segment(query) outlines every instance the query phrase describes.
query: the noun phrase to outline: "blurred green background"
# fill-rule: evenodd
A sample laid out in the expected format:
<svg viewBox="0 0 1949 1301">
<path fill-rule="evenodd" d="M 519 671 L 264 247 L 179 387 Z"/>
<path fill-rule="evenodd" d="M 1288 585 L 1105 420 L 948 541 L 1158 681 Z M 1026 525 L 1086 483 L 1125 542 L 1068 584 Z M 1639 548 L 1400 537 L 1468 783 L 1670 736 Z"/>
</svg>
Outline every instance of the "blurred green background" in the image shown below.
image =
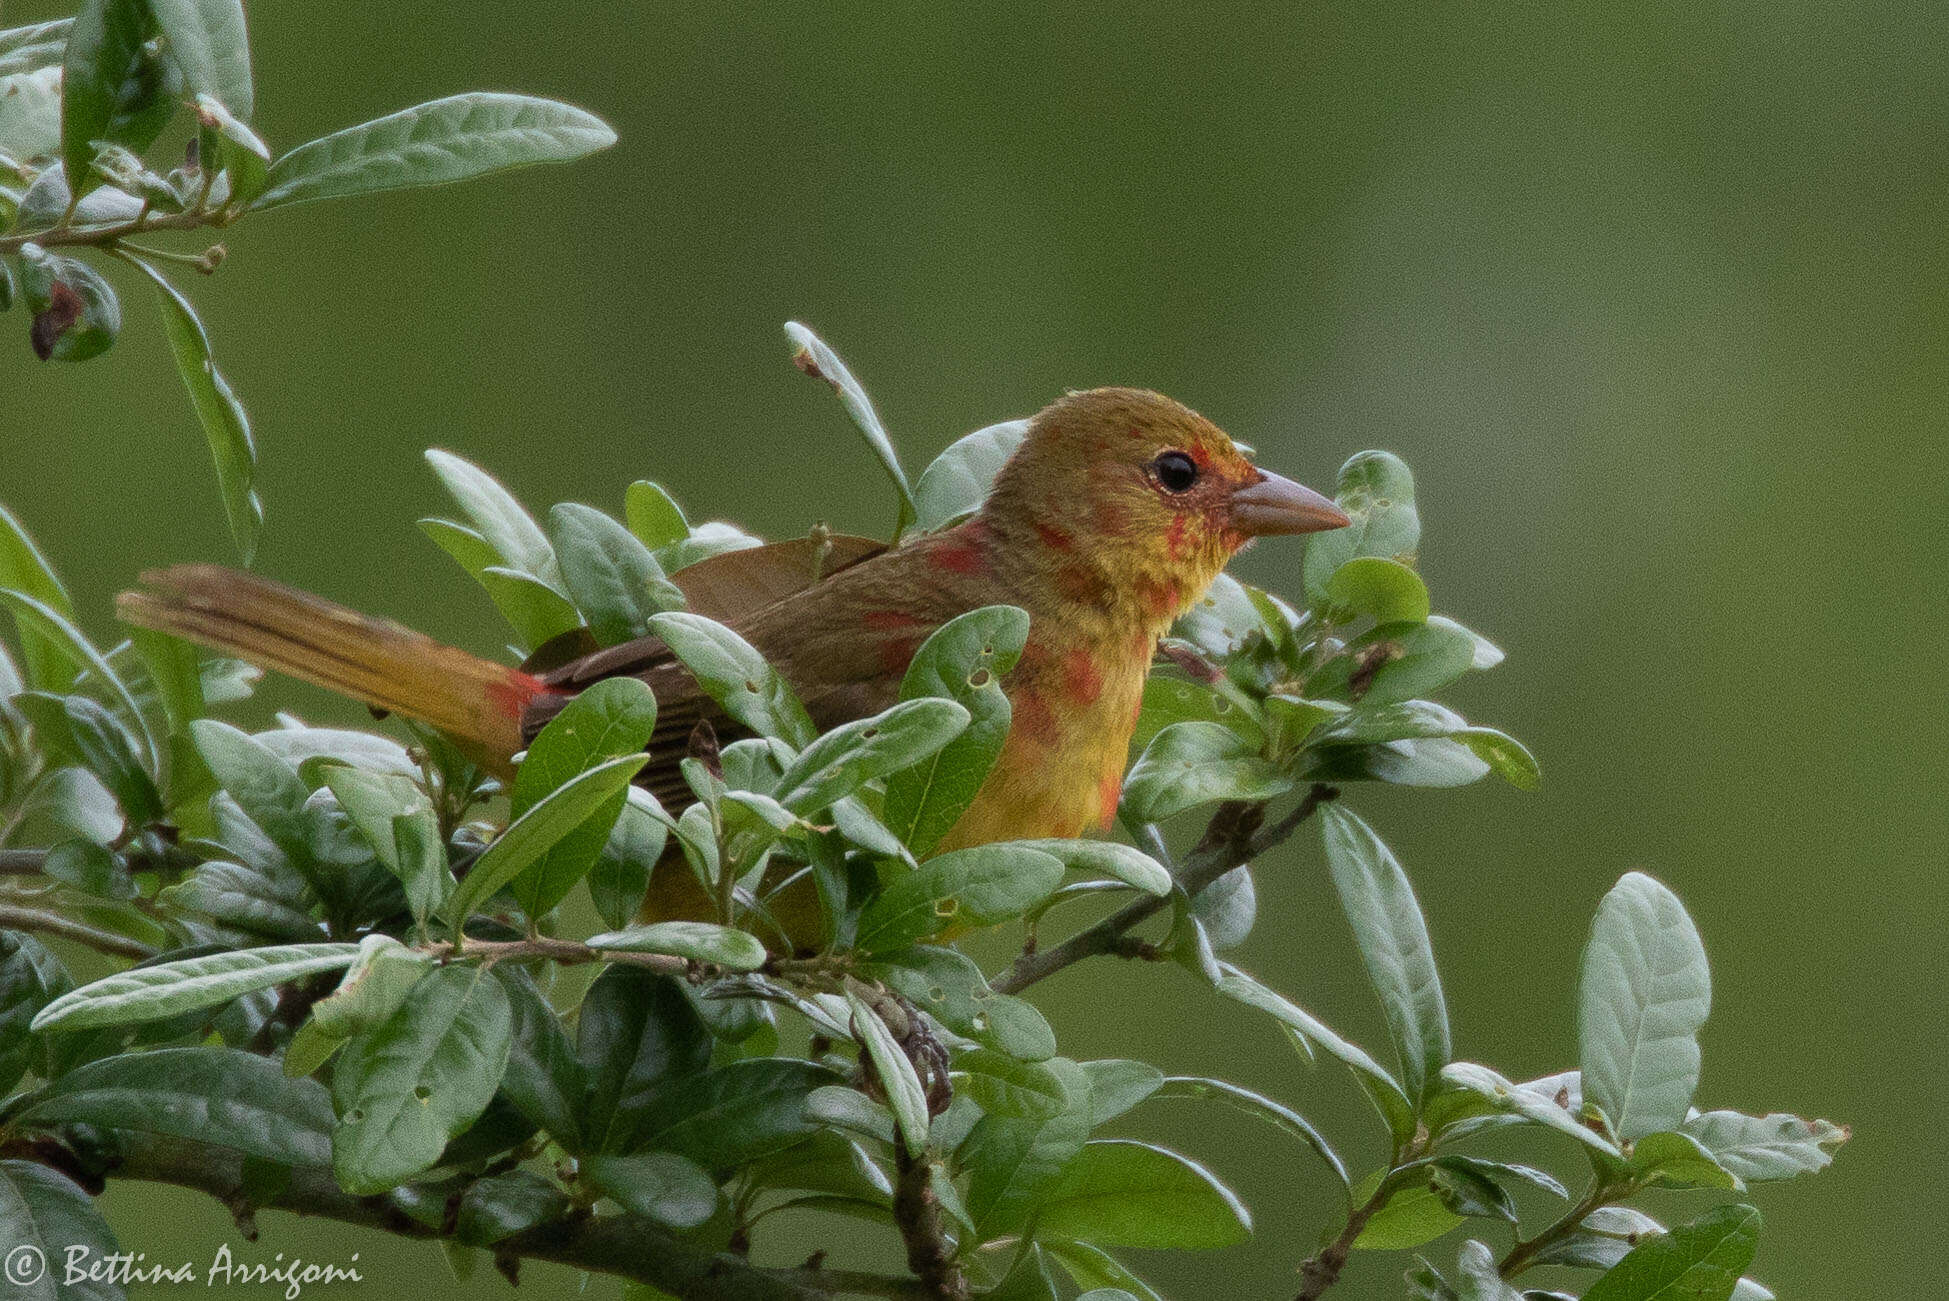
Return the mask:
<svg viewBox="0 0 1949 1301">
<path fill-rule="evenodd" d="M 486 651 L 499 623 L 483 596 L 412 527 L 443 503 L 419 453 L 440 444 L 484 463 L 533 505 L 580 498 L 617 511 L 630 478 L 659 478 L 692 509 L 782 537 L 815 522 L 883 534 L 892 498 L 827 393 L 791 370 L 779 323 L 806 319 L 852 362 L 915 467 L 956 435 L 1080 386 L 1129 382 L 1172 392 L 1259 448 L 1262 461 L 1326 488 L 1345 455 L 1375 445 L 1403 453 L 1422 483 L 1425 569 L 1438 602 L 1511 653 L 1457 703 L 1532 744 L 1547 772 L 1541 791 L 1355 792 L 1354 801 L 1398 848 L 1427 906 L 1464 1054 L 1522 1078 L 1572 1064 L 1576 960 L 1595 901 L 1622 870 L 1642 866 L 1680 890 L 1705 934 L 1717 981 L 1701 1103 L 1851 1121 L 1856 1136 L 1829 1173 L 1758 1191 L 1768 1224 L 1756 1273 L 1788 1298 L 1931 1296 L 1945 1245 L 1934 1127 L 1945 1098 L 1943 548 L 1943 398 L 1949 394 L 1945 9 L 1913 0 L 1540 4 L 596 5 L 346 3 L 254 8 L 260 130 L 276 148 L 440 94 L 485 87 L 555 94 L 606 116 L 622 143 L 583 165 L 246 221 L 219 276 L 190 285 L 258 432 L 267 517 L 260 570 Z M 37 365 L 14 312 L 0 354 L 0 494 L 58 562 L 95 632 L 107 632 L 111 594 L 149 564 L 232 556 L 201 441 L 143 291 L 131 284 L 122 343 L 85 368 Z M 1102 963 L 1055 979 L 1040 994 L 1072 1056 L 1141 1055 L 1174 1071 L 1218 1071 L 1297 1105 L 1367 1161 L 1376 1126 L 1342 1073 L 1306 1070 L 1261 1017 L 1213 1002 L 1180 971 Z M 1139 1262 L 1175 1297 L 1287 1296 L 1335 1201 L 1319 1169 L 1242 1115 L 1177 1104 L 1137 1112 L 1128 1130 L 1183 1146 L 1242 1188 L 1260 1226 L 1249 1248 Z M 1240 962 L 1369 1043 L 1382 1033 L 1311 837 L 1261 871 L 1262 919 Z M 448 1285 L 436 1250 L 271 1215 L 246 1259 L 359 1257 L 373 1296 Z M 108 1206 L 128 1249 L 204 1261 L 230 1225 L 219 1207 L 169 1190 L 115 1189 Z M 833 1239 L 839 1261 L 891 1260 L 892 1244 L 841 1220 L 757 1241 L 774 1263 Z M 1236 566 L 1251 581 L 1296 591 L 1299 545 L 1274 541 Z M 1403 1256 L 1356 1260 L 1348 1297 L 1395 1297 Z M 573 1295 L 571 1272 L 531 1267 L 527 1295 Z M 287 688 L 273 695 L 318 717 L 358 715 Z M 35 2 L 8 7 L 13 23 L 66 12 Z M 484 1266 L 467 1290 L 501 1296 L 507 1285 Z"/>
</svg>

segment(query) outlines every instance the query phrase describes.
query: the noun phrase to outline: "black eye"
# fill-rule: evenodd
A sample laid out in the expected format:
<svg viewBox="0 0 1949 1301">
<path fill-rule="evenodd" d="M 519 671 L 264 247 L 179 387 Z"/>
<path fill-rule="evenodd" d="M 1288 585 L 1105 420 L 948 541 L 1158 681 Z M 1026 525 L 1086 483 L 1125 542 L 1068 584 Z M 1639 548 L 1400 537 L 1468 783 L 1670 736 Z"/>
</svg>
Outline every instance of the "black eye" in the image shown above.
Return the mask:
<svg viewBox="0 0 1949 1301">
<path fill-rule="evenodd" d="M 1184 493 L 1197 483 L 1199 476 L 1198 466 L 1189 455 L 1181 451 L 1171 450 L 1160 454 L 1151 464 L 1151 471 L 1158 484 L 1170 493 Z"/>
</svg>

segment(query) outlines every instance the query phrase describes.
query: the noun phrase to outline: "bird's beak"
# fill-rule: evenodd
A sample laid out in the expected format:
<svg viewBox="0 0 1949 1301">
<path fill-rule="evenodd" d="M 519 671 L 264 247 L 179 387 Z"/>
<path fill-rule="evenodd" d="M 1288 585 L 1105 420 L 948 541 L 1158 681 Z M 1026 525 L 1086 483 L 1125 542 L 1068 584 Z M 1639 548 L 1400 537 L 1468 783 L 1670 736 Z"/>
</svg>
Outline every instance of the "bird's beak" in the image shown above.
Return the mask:
<svg viewBox="0 0 1949 1301">
<path fill-rule="evenodd" d="M 1303 534 L 1346 527 L 1352 521 L 1330 499 L 1313 490 L 1269 471 L 1261 471 L 1261 478 L 1256 482 L 1235 490 L 1229 498 L 1231 526 L 1248 537 Z"/>
</svg>

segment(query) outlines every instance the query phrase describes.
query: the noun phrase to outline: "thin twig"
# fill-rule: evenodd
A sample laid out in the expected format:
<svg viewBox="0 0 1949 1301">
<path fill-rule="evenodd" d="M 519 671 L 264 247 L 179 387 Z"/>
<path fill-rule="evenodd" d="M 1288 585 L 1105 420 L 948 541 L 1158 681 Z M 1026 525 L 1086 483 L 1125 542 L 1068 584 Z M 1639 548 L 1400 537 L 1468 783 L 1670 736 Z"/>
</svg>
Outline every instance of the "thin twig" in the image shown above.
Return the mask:
<svg viewBox="0 0 1949 1301">
<path fill-rule="evenodd" d="M 1201 841 L 1182 866 L 1177 882 L 1193 897 L 1228 872 L 1247 863 L 1288 839 L 1321 805 L 1338 797 L 1338 788 L 1315 783 L 1292 811 L 1271 826 L 1259 829 L 1267 804 L 1226 803 L 1215 813 Z M 1011 969 L 990 983 L 997 992 L 1013 994 L 1086 957 L 1140 952 L 1126 938 L 1129 931 L 1167 906 L 1169 896 L 1145 896 L 1057 946 L 1018 958 Z"/>
<path fill-rule="evenodd" d="M 155 956 L 157 950 L 134 939 L 88 925 L 52 912 L 0 903 L 0 929 L 35 932 L 70 940 L 105 954 L 142 960 Z"/>
<path fill-rule="evenodd" d="M 221 211 L 192 209 L 171 214 L 145 213 L 132 220 L 116 223 L 74 226 L 64 222 L 48 229 L 0 237 L 0 254 L 14 254 L 27 243 L 34 243 L 44 248 L 81 246 L 107 248 L 130 236 L 160 231 L 183 231 L 226 225 L 227 220 Z"/>
</svg>

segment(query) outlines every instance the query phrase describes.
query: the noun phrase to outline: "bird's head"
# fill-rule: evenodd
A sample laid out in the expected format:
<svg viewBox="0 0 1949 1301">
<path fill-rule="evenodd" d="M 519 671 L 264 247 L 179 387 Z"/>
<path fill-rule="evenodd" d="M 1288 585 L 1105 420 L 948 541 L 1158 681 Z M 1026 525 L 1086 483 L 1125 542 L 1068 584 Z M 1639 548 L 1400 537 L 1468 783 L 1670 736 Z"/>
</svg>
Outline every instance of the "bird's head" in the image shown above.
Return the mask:
<svg viewBox="0 0 1949 1301">
<path fill-rule="evenodd" d="M 1222 430 L 1192 410 L 1160 393 L 1126 388 L 1100 388 L 1066 395 L 1035 416 L 1023 443 L 999 474 L 983 515 L 993 529 L 1037 544 L 1047 565 L 1078 599 L 1090 600 L 1089 580 L 1132 594 L 1149 617 L 1171 618 L 1200 597 L 1235 551 L 1261 535 L 1306 533 L 1344 527 L 1350 520 L 1323 495 L 1256 466 Z"/>
</svg>

